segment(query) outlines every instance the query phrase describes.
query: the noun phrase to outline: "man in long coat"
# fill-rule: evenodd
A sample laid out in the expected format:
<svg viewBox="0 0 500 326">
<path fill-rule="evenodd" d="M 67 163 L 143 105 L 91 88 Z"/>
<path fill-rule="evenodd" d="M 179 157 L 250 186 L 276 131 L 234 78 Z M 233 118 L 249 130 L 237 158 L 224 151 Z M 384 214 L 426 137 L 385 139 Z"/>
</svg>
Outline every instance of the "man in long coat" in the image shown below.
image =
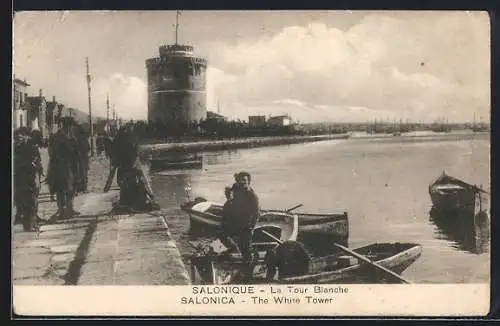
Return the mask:
<svg viewBox="0 0 500 326">
<path fill-rule="evenodd" d="M 62 128 L 53 136 L 49 149 L 50 159 L 47 180 L 51 193 L 55 193 L 58 207 L 58 213 L 53 218 L 67 218 L 79 213 L 73 210 L 73 200 L 78 188 L 78 182 L 81 174 L 81 161 L 79 147 L 74 131 L 74 119 L 67 117 L 61 119 L 62 121 Z"/>
<path fill-rule="evenodd" d="M 43 175 L 43 169 L 39 149 L 41 140 L 36 133 L 31 134 L 27 128 L 21 128 L 15 135 L 17 139 L 14 156 L 14 202 L 16 206 L 16 223 L 22 223 L 25 231 L 35 231 L 38 221 L 38 197 L 40 186 L 40 180 Z"/>
</svg>

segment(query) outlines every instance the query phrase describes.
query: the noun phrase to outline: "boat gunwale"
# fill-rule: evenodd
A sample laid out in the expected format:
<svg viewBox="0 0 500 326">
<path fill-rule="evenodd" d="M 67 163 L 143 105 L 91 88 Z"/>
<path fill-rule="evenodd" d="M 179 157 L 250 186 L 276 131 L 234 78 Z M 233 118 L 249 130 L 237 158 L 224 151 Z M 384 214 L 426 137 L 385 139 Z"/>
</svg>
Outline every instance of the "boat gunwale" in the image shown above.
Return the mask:
<svg viewBox="0 0 500 326">
<path fill-rule="evenodd" d="M 274 209 L 264 209 L 259 211 L 261 214 L 274 213 L 282 213 L 296 215 L 298 216 L 298 225 L 304 225 L 326 224 L 334 222 L 348 222 L 348 212 L 338 213 L 327 213 L 323 214 L 319 213 L 291 213 Z M 213 207 L 220 209 L 224 206 L 218 203 L 210 202 L 209 208 L 205 211 L 201 211 L 192 209 L 194 205 L 190 207 L 182 208 L 180 209 L 189 214 L 195 215 L 200 215 L 206 218 L 212 218 L 218 222 L 221 220 L 221 216 L 213 213 L 207 212 Z"/>
<path fill-rule="evenodd" d="M 358 263 L 344 268 L 338 269 L 331 271 L 326 271 L 291 277 L 276 280 L 280 283 L 292 283 L 296 281 L 312 280 L 316 280 L 322 277 L 326 277 L 335 275 L 339 275 L 343 273 L 354 271 L 360 268 L 364 264 Z M 422 251 L 422 245 L 414 243 L 400 243 L 403 244 L 408 244 L 410 248 L 408 248 L 388 257 L 381 259 L 373 261 L 378 264 L 383 264 L 387 262 L 394 261 L 401 257 L 410 253 L 417 258 L 421 255 Z M 369 245 L 353 249 L 353 251 L 357 252 L 357 250 L 364 249 L 373 246 L 379 245 L 381 243 L 375 243 Z M 395 245 L 397 243 L 392 243 Z"/>
<path fill-rule="evenodd" d="M 296 241 L 298 237 L 298 218 L 296 214 L 286 213 L 285 217 L 289 217 L 280 225 L 272 222 L 266 223 L 259 225 L 258 223 L 254 231 L 266 226 L 274 226 L 282 229 L 283 231 L 286 226 L 286 232 L 282 232 L 279 239 L 283 242 L 290 241 Z M 190 259 L 194 258 L 200 260 L 204 260 L 207 262 L 214 261 L 228 263 L 239 263 L 238 260 L 231 259 L 227 260 L 224 260 L 224 257 L 221 257 L 216 255 L 212 256 L 205 255 L 199 256 L 201 255 L 190 255 Z M 262 242 L 252 242 L 252 245 L 258 245 L 269 244 L 270 242 L 260 241 Z M 267 250 L 258 250 L 257 253 L 262 253 Z M 275 242 L 277 246 L 280 243 Z M 217 259 L 222 258 L 222 260 Z M 286 236 L 286 239 L 283 238 Z"/>
<path fill-rule="evenodd" d="M 445 183 L 440 183 L 445 179 L 447 184 L 448 183 L 453 184 L 454 183 L 462 187 L 463 187 L 463 191 L 471 191 L 471 190 L 477 193 L 485 193 L 487 192 L 476 185 L 457 178 L 449 175 L 444 172 L 440 175 L 440 176 L 433 180 L 429 185 L 429 192 L 436 188 L 435 187 L 440 185 L 444 185 Z"/>
</svg>

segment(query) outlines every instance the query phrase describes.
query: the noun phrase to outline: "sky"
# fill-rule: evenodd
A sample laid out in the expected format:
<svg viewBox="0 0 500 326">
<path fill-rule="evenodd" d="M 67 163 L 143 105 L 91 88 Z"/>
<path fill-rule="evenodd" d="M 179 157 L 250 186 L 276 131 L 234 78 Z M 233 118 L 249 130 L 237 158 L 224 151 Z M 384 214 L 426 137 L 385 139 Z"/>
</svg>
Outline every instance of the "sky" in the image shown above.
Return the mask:
<svg viewBox="0 0 500 326">
<path fill-rule="evenodd" d="M 433 121 L 445 118 L 450 122 L 472 121 L 474 116 L 483 121 L 490 120 L 490 27 L 487 12 L 321 11 L 183 11 L 180 16 L 179 43 L 194 45 L 196 54 L 208 59 L 207 80 L 207 110 L 216 111 L 219 102 L 221 114 L 230 118 L 246 120 L 249 115 L 275 115 L 288 114 L 298 122 L 365 122 L 377 120 Z M 175 11 L 50 11 L 15 13 L 13 27 L 13 74 L 31 84 L 29 94 L 36 95 L 40 88 L 49 100 L 53 97 L 67 106 L 88 111 L 88 98 L 85 71 L 85 57 L 89 58 L 92 81 L 92 114 L 106 117 L 106 93 L 119 116 L 126 119 L 147 119 L 147 85 L 145 59 L 158 56 L 158 46 L 175 43 Z"/>
</svg>

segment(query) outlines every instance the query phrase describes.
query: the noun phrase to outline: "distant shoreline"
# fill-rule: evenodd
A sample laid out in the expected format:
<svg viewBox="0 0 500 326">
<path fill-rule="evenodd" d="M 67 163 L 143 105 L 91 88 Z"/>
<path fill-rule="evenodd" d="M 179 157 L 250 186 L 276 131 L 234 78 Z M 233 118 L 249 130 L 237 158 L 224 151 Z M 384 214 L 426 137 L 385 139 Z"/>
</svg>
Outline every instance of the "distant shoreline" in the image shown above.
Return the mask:
<svg viewBox="0 0 500 326">
<path fill-rule="evenodd" d="M 421 139 L 437 137 L 451 140 L 457 137 L 461 137 L 469 138 L 482 135 L 489 134 L 489 132 L 475 132 L 453 131 L 448 133 L 435 132 L 413 133 L 415 132 L 405 133 L 398 136 L 394 136 L 390 134 L 360 134 L 354 133 L 308 136 L 300 136 L 258 137 L 235 139 L 192 141 L 191 142 L 167 143 L 158 141 L 158 143 L 150 143 L 146 142 L 141 145 L 141 153 L 148 154 L 158 152 L 191 153 L 227 150 L 264 147 L 297 144 L 330 140 L 353 139 L 363 140 L 390 139 Z"/>
</svg>

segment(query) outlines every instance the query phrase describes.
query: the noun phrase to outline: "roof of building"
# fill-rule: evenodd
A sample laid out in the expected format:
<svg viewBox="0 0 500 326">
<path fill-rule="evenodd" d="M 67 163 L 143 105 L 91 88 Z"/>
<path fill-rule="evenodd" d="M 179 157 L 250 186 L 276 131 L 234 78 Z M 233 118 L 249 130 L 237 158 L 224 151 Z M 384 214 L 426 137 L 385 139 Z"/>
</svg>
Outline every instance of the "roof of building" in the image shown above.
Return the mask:
<svg viewBox="0 0 500 326">
<path fill-rule="evenodd" d="M 26 97 L 26 102 L 31 105 L 35 106 L 39 106 L 44 102 L 46 102 L 44 97 L 36 96 L 30 96 Z"/>
<path fill-rule="evenodd" d="M 55 102 L 50 101 L 52 102 L 47 102 L 47 109 L 50 110 L 55 110 L 57 108 L 58 104 L 59 103 Z"/>
<path fill-rule="evenodd" d="M 207 111 L 207 118 L 214 118 L 221 119 L 225 119 L 226 117 L 217 113 L 209 111 Z"/>
<path fill-rule="evenodd" d="M 15 83 L 25 86 L 29 86 L 31 85 L 26 82 L 20 79 L 16 78 L 14 78 L 14 83 Z"/>
<path fill-rule="evenodd" d="M 278 116 L 273 116 L 268 119 L 279 119 L 286 118 L 290 118 L 290 116 L 286 115 L 282 115 Z"/>
</svg>

